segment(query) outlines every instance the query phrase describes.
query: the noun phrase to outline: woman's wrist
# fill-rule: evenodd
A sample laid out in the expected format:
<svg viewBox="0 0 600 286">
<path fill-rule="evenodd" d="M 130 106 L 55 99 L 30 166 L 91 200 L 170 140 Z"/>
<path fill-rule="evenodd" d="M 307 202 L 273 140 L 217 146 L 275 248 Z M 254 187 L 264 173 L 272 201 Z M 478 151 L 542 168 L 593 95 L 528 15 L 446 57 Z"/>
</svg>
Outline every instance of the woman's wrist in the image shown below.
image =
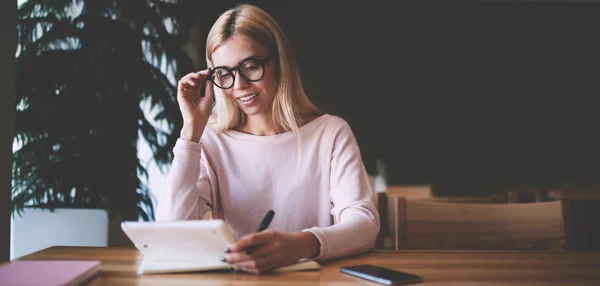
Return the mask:
<svg viewBox="0 0 600 286">
<path fill-rule="evenodd" d="M 299 260 L 304 258 L 311 259 L 317 257 L 320 253 L 320 242 L 314 234 L 310 232 L 299 232 L 295 234 L 297 238 L 298 243 L 299 255 Z"/>
<path fill-rule="evenodd" d="M 186 140 L 187 140 L 198 143 L 200 142 L 201 137 L 203 129 L 199 130 L 193 126 L 190 126 L 184 125 L 181 130 L 180 134 L 180 138 Z"/>
</svg>

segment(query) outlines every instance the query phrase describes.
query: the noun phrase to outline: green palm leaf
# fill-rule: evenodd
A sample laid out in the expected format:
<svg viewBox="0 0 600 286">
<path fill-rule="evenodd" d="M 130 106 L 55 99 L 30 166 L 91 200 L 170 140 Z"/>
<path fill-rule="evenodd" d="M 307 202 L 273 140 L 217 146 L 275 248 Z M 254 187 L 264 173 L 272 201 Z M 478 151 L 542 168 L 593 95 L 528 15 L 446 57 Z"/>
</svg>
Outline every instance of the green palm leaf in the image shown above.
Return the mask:
<svg viewBox="0 0 600 286">
<path fill-rule="evenodd" d="M 108 1 L 47 1 L 25 2 L 19 9 L 17 32 L 19 36 L 20 53 L 16 59 L 17 114 L 15 128 L 15 140 L 21 147 L 13 153 L 13 212 L 20 214 L 25 206 L 31 206 L 52 209 L 59 207 L 101 208 L 119 213 L 122 220 L 153 219 L 152 197 L 144 182 L 149 175 L 137 156 L 137 142 L 140 135 L 145 139 L 154 153 L 153 158 L 159 166 L 164 167 L 172 160 L 172 149 L 182 123 L 177 104 L 174 77 L 192 70 L 191 62 L 181 47 L 188 41 L 180 32 L 186 31 L 191 21 L 177 17 L 189 14 L 189 6 L 148 0 Z M 151 115 L 145 114 L 140 105 L 145 101 L 153 111 Z M 159 69 L 162 60 L 167 61 L 167 69 Z M 168 29 L 166 23 L 174 23 Z"/>
</svg>

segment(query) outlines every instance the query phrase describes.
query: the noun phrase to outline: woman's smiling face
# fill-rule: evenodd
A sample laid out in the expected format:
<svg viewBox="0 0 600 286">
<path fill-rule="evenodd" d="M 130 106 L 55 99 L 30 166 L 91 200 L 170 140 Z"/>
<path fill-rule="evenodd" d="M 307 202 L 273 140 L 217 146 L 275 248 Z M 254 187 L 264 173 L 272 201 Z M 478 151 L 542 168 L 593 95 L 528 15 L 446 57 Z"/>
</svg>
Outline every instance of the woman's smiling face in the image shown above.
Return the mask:
<svg viewBox="0 0 600 286">
<path fill-rule="evenodd" d="M 276 67 L 275 60 L 271 59 L 264 63 L 264 74 L 260 80 L 256 81 L 249 81 L 240 75 L 240 70 L 236 69 L 233 73 L 234 80 L 232 88 L 222 90 L 225 96 L 227 96 L 237 104 L 241 108 L 243 112 L 249 116 L 257 115 L 265 112 L 270 112 L 270 108 L 276 92 Z M 238 67 L 245 59 L 252 58 L 262 60 L 270 56 L 272 57 L 271 52 L 263 46 L 251 40 L 238 36 L 233 36 L 218 47 L 212 54 L 212 61 L 215 67 L 224 67 L 231 68 Z M 252 65 L 248 69 L 257 68 L 261 68 L 260 66 Z"/>
</svg>

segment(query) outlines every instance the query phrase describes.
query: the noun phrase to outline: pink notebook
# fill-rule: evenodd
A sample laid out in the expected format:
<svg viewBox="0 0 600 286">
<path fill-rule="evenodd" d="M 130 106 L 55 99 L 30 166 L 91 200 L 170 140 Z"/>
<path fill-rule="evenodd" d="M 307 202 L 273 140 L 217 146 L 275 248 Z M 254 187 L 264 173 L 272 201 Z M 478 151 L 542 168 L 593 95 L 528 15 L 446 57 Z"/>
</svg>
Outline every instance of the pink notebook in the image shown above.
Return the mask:
<svg viewBox="0 0 600 286">
<path fill-rule="evenodd" d="M 100 272 L 100 261 L 55 260 L 24 260 L 22 261 L 12 261 L 0 266 L 0 286 L 39 285 L 49 286 L 84 285 L 87 283 Z"/>
</svg>

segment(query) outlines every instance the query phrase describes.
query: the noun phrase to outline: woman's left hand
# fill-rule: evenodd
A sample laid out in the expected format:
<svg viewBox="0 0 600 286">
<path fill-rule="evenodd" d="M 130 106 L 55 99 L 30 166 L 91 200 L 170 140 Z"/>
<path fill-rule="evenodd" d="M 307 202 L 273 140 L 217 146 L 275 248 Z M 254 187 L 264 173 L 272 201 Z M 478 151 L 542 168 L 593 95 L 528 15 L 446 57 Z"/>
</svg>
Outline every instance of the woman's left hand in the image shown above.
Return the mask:
<svg viewBox="0 0 600 286">
<path fill-rule="evenodd" d="M 238 268 L 249 273 L 260 274 L 268 272 L 277 268 L 293 264 L 303 258 L 310 258 L 315 257 L 319 254 L 320 244 L 316 237 L 310 232 L 284 233 L 271 230 L 267 230 L 262 232 L 244 236 L 234 244 L 230 245 L 224 256 L 226 262 L 238 266 Z M 249 255 L 247 249 L 252 246 L 256 248 Z"/>
</svg>

